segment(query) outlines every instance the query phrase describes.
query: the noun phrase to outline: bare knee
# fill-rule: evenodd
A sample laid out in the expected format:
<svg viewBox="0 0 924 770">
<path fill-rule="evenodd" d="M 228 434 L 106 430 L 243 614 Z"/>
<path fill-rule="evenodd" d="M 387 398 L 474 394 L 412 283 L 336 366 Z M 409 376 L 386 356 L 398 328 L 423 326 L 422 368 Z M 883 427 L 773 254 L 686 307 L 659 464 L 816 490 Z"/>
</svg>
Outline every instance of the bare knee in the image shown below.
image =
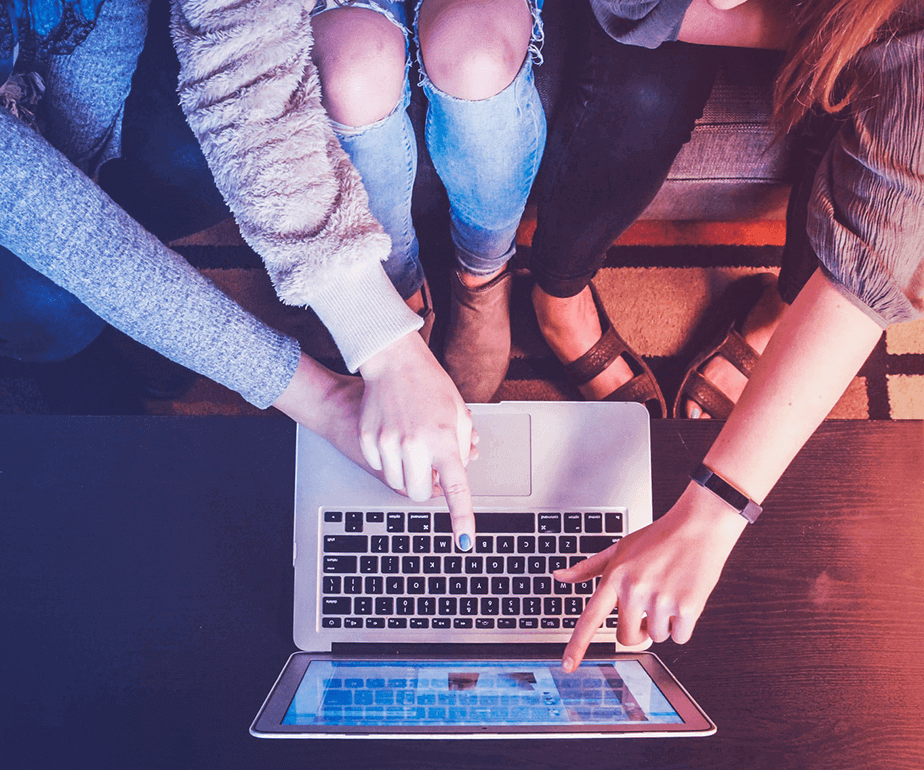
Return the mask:
<svg viewBox="0 0 924 770">
<path fill-rule="evenodd" d="M 379 12 L 358 8 L 342 8 L 319 14 L 312 23 L 315 40 L 313 57 L 321 78 L 322 102 L 330 117 L 336 122 L 350 126 L 369 125 L 389 115 L 396 107 L 404 86 L 406 54 L 404 37 L 400 29 Z"/>
<path fill-rule="evenodd" d="M 532 16 L 525 0 L 425 0 L 420 11 L 419 32 L 422 56 L 428 76 L 438 89 L 455 97 L 470 100 L 485 99 L 500 93 L 514 80 L 526 57 L 532 32 Z"/>
</svg>

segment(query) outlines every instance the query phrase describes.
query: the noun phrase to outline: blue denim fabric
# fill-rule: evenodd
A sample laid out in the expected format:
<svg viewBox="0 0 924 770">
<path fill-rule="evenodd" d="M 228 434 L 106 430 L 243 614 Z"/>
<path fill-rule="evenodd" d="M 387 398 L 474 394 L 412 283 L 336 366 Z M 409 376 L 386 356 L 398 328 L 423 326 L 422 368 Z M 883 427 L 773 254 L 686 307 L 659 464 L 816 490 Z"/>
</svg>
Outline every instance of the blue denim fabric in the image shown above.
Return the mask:
<svg viewBox="0 0 924 770">
<path fill-rule="evenodd" d="M 46 124 L 45 138 L 81 170 L 92 176 L 103 162 L 119 155 L 123 104 L 128 94 L 137 59 L 144 42 L 147 20 L 147 3 L 133 0 L 110 0 L 104 4 L 94 30 L 71 55 L 50 56 L 47 60 L 21 63 L 41 73 L 46 83 L 46 94 L 40 107 Z M 0 354 L 30 361 L 59 361 L 78 353 L 98 336 L 106 324 L 70 294 L 21 261 L 5 248 L 0 249 Z M 49 189 L 48 210 L 50 217 L 59 204 L 53 189 Z M 6 243 L 17 234 L 1 232 L 0 243 Z"/>
<path fill-rule="evenodd" d="M 533 81 L 532 62 L 538 60 L 542 33 L 539 12 L 542 0 L 526 0 L 534 16 L 534 32 L 527 59 L 514 82 L 498 95 L 478 102 L 457 99 L 435 89 L 421 66 L 421 86 L 430 101 L 425 136 L 433 163 L 447 191 L 451 208 L 452 235 L 461 269 L 474 274 L 488 274 L 502 267 L 514 252 L 516 230 L 540 162 L 545 139 L 545 116 Z M 392 239 L 393 250 L 384 268 L 402 297 L 407 298 L 419 289 L 425 277 L 418 256 L 419 248 L 411 217 L 411 197 L 417 162 L 415 136 L 406 110 L 410 100 L 410 83 L 390 116 L 370 126 L 350 127 L 333 123 L 336 134 L 362 177 L 370 199 L 370 208 Z M 320 0 L 314 14 L 346 5 L 371 9 L 384 14 L 408 35 L 408 3 L 381 0 L 358 0 L 354 3 Z M 414 27 L 420 4 L 415 2 Z M 406 82 L 410 66 L 409 58 L 405 73 Z"/>
</svg>

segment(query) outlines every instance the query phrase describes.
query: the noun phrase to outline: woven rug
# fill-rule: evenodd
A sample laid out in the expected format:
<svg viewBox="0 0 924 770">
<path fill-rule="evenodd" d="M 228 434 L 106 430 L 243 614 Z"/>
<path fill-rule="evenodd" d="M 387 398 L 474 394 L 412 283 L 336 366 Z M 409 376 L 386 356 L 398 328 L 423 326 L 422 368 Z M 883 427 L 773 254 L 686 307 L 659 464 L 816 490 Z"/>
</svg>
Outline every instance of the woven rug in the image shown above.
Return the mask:
<svg viewBox="0 0 924 770">
<path fill-rule="evenodd" d="M 711 306 L 730 282 L 751 272 L 778 271 L 781 248 L 777 245 L 639 245 L 632 241 L 687 241 L 682 232 L 654 233 L 650 224 L 633 238 L 631 232 L 609 251 L 607 263 L 594 280 L 611 319 L 622 336 L 647 359 L 671 403 L 686 365 L 705 342 L 701 332 Z M 279 304 L 257 256 L 241 242 L 232 223 L 228 222 L 192 238 L 174 242 L 174 247 L 237 301 L 275 327 L 299 339 L 305 351 L 332 368 L 343 368 L 331 339 L 311 312 Z M 845 419 L 924 419 L 924 320 L 890 328 L 830 416 Z M 563 381 L 562 369 L 540 336 L 529 298 L 531 284 L 527 269 L 529 233 L 524 234 L 517 258 L 512 304 L 513 355 L 508 375 L 497 395 L 496 400 L 555 400 L 580 399 L 579 393 Z M 151 414 L 251 414 L 257 412 L 238 396 L 201 378 L 182 400 L 148 403 Z M 421 233 L 422 251 L 433 291 L 438 320 L 433 340 L 438 344 L 446 314 L 448 260 L 435 258 L 433 253 L 449 253 L 445 245 L 427 248 L 426 236 Z M 750 238 L 734 231 L 722 240 L 746 241 Z"/>
</svg>

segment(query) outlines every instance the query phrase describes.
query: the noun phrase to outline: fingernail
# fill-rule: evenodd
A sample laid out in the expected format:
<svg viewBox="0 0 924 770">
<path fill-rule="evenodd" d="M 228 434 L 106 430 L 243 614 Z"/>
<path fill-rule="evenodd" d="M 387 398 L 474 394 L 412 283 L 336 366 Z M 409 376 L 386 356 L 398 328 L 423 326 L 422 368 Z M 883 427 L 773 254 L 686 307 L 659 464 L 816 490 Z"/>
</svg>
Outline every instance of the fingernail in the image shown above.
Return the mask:
<svg viewBox="0 0 924 770">
<path fill-rule="evenodd" d="M 702 415 L 702 410 L 698 406 L 694 405 L 689 409 L 690 419 L 697 419 Z"/>
<path fill-rule="evenodd" d="M 459 538 L 459 548 L 463 551 L 469 551 L 472 547 L 472 543 L 471 539 L 469 535 L 464 532 Z"/>
<path fill-rule="evenodd" d="M 570 657 L 565 657 L 562 662 L 562 667 L 565 672 L 570 673 L 574 670 L 574 660 Z"/>
</svg>

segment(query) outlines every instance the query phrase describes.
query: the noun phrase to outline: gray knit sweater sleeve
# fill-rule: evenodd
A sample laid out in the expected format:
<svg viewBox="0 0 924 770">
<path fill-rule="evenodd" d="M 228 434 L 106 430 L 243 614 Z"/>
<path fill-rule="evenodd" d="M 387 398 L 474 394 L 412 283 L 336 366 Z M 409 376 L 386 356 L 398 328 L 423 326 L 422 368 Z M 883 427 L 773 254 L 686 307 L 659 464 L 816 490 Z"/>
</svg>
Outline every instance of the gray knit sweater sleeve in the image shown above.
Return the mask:
<svg viewBox="0 0 924 770">
<path fill-rule="evenodd" d="M 332 334 L 351 370 L 398 338 L 419 327 L 422 320 L 405 306 L 380 265 L 390 252 L 390 240 L 371 214 L 361 179 L 340 146 L 321 103 L 319 77 L 310 57 L 313 40 L 309 15 L 315 0 L 173 0 L 172 32 L 181 67 L 179 85 L 180 103 L 209 163 L 217 185 L 234 214 L 244 238 L 263 259 L 280 299 L 289 304 L 311 306 Z"/>
<path fill-rule="evenodd" d="M 0 110 L 0 155 L 3 159 L 2 174 L 3 204 L 0 208 L 1 243 L 32 267 L 72 293 L 99 316 L 152 349 L 236 391 L 260 409 L 272 405 L 293 377 L 300 353 L 298 344 L 249 315 L 186 262 L 148 233 L 43 138 L 4 110 Z"/>
<path fill-rule="evenodd" d="M 599 23 L 609 36 L 622 43 L 648 48 L 656 48 L 664 42 L 676 40 L 684 17 L 692 0 L 590 0 L 593 11 Z"/>
</svg>

